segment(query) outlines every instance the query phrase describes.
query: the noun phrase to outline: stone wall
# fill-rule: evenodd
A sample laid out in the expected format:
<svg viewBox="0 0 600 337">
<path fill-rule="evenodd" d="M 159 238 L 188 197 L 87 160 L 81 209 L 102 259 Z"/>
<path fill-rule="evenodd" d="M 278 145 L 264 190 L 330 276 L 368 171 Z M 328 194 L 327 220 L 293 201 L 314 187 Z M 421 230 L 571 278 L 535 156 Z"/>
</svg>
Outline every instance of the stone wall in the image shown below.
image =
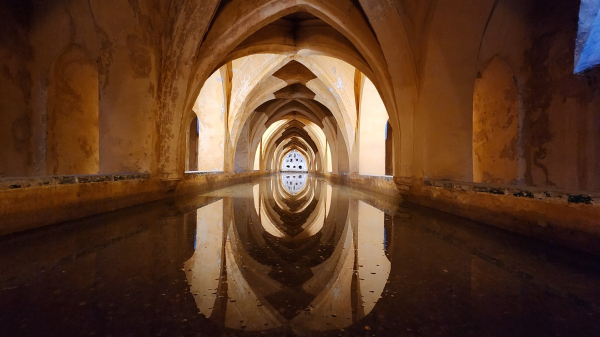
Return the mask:
<svg viewBox="0 0 600 337">
<path fill-rule="evenodd" d="M 581 74 L 574 74 L 575 51 L 579 16 L 579 1 L 532 1 L 504 0 L 499 2 L 492 14 L 482 39 L 478 63 L 478 69 L 485 80 L 485 68 L 496 59 L 502 59 L 513 73 L 518 92 L 519 108 L 519 136 L 518 142 L 519 180 L 523 185 L 558 189 L 600 191 L 600 132 L 600 95 L 599 68 L 593 68 Z M 506 93 L 505 109 L 514 110 L 514 93 Z M 486 160 L 502 157 L 501 144 L 498 144 L 498 148 Z M 505 88 L 504 81 L 499 79 L 495 81 L 496 88 Z M 500 166 L 505 162 L 501 159 L 494 164 Z M 511 154 L 513 146 L 504 154 Z M 506 143 L 500 136 L 499 143 Z"/>
</svg>

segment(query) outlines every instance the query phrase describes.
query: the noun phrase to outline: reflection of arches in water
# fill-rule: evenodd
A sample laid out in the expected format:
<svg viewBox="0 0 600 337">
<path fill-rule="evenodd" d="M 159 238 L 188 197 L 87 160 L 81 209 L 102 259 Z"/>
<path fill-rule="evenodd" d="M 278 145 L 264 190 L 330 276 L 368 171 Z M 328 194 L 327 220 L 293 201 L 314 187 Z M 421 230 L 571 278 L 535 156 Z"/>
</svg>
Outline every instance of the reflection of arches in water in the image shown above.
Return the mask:
<svg viewBox="0 0 600 337">
<path fill-rule="evenodd" d="M 199 209 L 197 218 L 198 226 L 197 251 L 185 265 L 188 280 L 200 311 L 218 324 L 246 331 L 264 331 L 286 326 L 296 331 L 321 331 L 344 328 L 359 320 L 371 311 L 382 294 L 392 265 L 386 256 L 386 249 L 390 249 L 384 237 L 385 227 L 391 225 L 383 212 L 362 201 L 349 199 L 348 195 L 313 177 L 306 177 L 305 188 L 301 193 L 304 197 L 278 195 L 286 190 L 282 177 L 274 177 L 251 186 L 237 187 L 234 192 L 239 198 L 224 193 L 224 200 Z M 295 215 L 310 209 L 305 216 L 322 221 L 318 231 L 305 235 L 292 236 L 283 230 L 276 237 L 264 227 L 267 220 L 273 228 L 288 225 L 282 219 L 293 221 Z M 221 234 L 215 236 L 205 232 L 209 228 Z M 229 225 L 222 228 L 221 221 Z M 317 205 L 311 210 L 307 205 Z M 296 207 L 302 211 L 291 212 Z M 212 255 L 206 255 L 208 247 Z"/>
</svg>

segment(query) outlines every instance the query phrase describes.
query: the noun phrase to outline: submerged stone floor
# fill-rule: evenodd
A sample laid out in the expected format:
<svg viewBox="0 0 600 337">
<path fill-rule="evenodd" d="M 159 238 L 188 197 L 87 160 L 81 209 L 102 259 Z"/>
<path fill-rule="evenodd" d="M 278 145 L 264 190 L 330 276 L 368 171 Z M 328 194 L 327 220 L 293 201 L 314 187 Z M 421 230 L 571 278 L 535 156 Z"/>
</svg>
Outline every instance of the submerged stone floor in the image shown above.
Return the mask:
<svg viewBox="0 0 600 337">
<path fill-rule="evenodd" d="M 256 181 L 203 194 L 167 200 L 0 238 L 0 330 L 3 336 L 465 336 L 600 336 L 600 259 L 446 214 L 329 183 L 310 175 L 291 173 L 264 177 Z"/>
</svg>

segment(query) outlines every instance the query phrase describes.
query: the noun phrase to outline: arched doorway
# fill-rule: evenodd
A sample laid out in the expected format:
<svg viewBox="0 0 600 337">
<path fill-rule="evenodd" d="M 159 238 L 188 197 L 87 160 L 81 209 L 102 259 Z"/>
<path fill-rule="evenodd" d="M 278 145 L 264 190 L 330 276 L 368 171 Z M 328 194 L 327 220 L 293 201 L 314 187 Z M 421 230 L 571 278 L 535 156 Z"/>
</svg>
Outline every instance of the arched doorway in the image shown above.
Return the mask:
<svg viewBox="0 0 600 337">
<path fill-rule="evenodd" d="M 389 176 L 393 176 L 394 172 L 394 157 L 393 136 L 393 132 L 390 122 L 386 123 L 385 137 L 385 175 Z"/>
<path fill-rule="evenodd" d="M 199 129 L 199 125 L 198 118 L 194 117 L 190 124 L 188 134 L 188 147 L 186 165 L 186 171 L 198 171 L 198 151 Z"/>
</svg>

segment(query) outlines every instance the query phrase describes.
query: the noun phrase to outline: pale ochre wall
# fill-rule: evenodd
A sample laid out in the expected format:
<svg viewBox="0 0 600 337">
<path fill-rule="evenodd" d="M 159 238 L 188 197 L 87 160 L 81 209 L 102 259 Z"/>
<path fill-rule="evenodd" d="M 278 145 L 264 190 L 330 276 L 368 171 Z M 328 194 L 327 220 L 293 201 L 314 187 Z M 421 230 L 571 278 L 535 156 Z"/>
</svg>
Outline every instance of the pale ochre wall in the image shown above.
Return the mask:
<svg viewBox="0 0 600 337">
<path fill-rule="evenodd" d="M 359 174 L 364 175 L 385 175 L 385 129 L 388 119 L 388 115 L 383 102 L 377 90 L 371 81 L 367 78 L 365 78 L 362 94 L 360 108 L 360 127 L 359 134 L 360 138 L 359 149 Z"/>
<path fill-rule="evenodd" d="M 222 80 L 218 71 L 207 80 L 199 95 L 195 105 L 194 110 L 198 116 L 200 128 L 199 132 L 198 171 L 223 171 L 224 165 L 225 126 L 224 122 L 225 114 L 225 110 Z"/>
</svg>

